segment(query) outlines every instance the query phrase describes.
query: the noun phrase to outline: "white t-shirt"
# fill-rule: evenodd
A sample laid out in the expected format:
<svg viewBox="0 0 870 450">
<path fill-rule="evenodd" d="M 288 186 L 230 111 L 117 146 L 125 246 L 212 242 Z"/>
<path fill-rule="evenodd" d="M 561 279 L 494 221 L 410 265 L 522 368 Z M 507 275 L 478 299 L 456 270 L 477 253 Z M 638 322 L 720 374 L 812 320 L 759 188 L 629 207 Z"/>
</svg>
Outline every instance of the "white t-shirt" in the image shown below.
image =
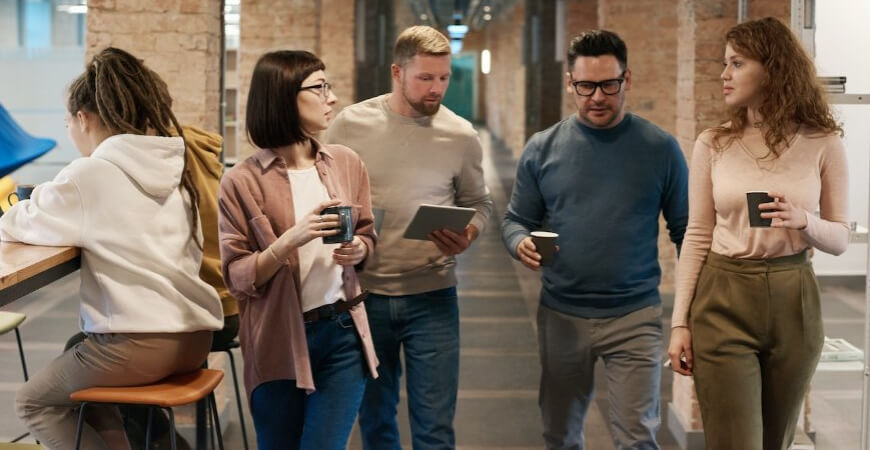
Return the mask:
<svg viewBox="0 0 870 450">
<path fill-rule="evenodd" d="M 344 299 L 342 276 L 342 268 L 333 261 L 333 250 L 338 248 L 341 244 L 324 244 L 322 238 L 315 238 L 298 249 L 299 256 L 300 278 L 302 287 L 301 298 L 303 312 L 328 304 L 334 303 L 337 299 Z M 302 217 L 311 213 L 320 203 L 329 200 L 328 192 L 320 179 L 315 167 L 307 169 L 297 170 L 288 170 L 288 176 L 291 186 L 295 217 Z"/>
</svg>

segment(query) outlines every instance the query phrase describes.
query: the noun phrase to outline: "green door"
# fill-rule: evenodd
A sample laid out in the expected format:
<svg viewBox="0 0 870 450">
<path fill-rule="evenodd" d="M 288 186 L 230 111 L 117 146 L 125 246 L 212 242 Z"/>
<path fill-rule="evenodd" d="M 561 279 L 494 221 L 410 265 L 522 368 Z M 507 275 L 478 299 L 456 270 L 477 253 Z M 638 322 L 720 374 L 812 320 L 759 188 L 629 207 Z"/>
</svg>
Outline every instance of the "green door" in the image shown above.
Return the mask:
<svg viewBox="0 0 870 450">
<path fill-rule="evenodd" d="M 452 55 L 451 74 L 450 84 L 442 102 L 451 110 L 462 117 L 470 121 L 474 121 L 475 89 L 474 79 L 476 66 L 476 56 L 472 53 L 463 53 L 465 54 Z"/>
</svg>

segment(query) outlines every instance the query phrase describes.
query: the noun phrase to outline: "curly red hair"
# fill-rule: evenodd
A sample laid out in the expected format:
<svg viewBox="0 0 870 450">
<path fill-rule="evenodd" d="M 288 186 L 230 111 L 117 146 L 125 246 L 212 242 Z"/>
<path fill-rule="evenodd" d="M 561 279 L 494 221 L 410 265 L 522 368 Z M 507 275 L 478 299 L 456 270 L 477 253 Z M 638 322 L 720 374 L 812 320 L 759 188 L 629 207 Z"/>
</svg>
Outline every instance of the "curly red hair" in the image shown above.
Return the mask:
<svg viewBox="0 0 870 450">
<path fill-rule="evenodd" d="M 837 132 L 842 134 L 842 129 L 835 119 L 818 80 L 813 62 L 789 27 L 776 18 L 768 17 L 758 20 L 748 21 L 735 26 L 728 31 L 725 37 L 734 50 L 744 56 L 760 62 L 768 75 L 765 80 L 762 91 L 766 94 L 759 107 L 765 143 L 772 154 L 777 157 L 788 144 L 789 139 L 801 125 L 815 132 L 827 134 Z M 749 124 L 746 105 L 728 109 L 728 122 L 712 129 L 715 148 L 721 150 L 742 134 Z"/>
</svg>

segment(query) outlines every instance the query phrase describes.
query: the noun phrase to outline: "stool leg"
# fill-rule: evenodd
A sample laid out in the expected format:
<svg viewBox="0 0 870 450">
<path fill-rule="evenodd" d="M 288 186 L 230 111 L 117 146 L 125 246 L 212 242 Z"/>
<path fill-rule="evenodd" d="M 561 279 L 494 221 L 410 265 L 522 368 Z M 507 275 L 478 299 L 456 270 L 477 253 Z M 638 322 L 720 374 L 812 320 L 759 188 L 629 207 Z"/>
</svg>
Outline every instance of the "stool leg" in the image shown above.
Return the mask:
<svg viewBox="0 0 870 450">
<path fill-rule="evenodd" d="M 171 450 L 177 450 L 176 437 L 175 421 L 174 412 L 171 408 L 165 408 L 168 412 L 170 425 L 170 436 Z M 148 450 L 150 449 L 145 449 Z"/>
<path fill-rule="evenodd" d="M 80 407 L 79 416 L 77 422 L 75 441 L 75 448 L 76 450 L 80 449 L 81 434 L 84 416 L 85 409 L 87 405 L 87 402 L 83 402 Z"/>
<path fill-rule="evenodd" d="M 245 450 L 249 450 L 243 409 L 237 377 L 233 354 L 231 350 L 227 348 L 226 352 L 229 357 L 234 386 L 240 424 L 244 446 Z"/>
<path fill-rule="evenodd" d="M 14 329 L 17 341 L 24 377 L 25 382 L 27 382 L 29 378 L 23 348 L 22 342 L 19 330 L 17 327 Z"/>
<path fill-rule="evenodd" d="M 219 420 L 219 416 L 215 396 L 213 391 L 209 396 L 209 400 L 213 416 L 214 424 L 215 431 L 217 435 L 219 447 L 219 450 L 224 450 L 224 447 L 222 438 L 222 434 Z"/>
<path fill-rule="evenodd" d="M 151 432 L 153 416 L 154 407 L 149 405 L 148 410 L 148 415 L 146 431 L 145 446 L 145 450 L 150 450 L 151 438 Z"/>
</svg>

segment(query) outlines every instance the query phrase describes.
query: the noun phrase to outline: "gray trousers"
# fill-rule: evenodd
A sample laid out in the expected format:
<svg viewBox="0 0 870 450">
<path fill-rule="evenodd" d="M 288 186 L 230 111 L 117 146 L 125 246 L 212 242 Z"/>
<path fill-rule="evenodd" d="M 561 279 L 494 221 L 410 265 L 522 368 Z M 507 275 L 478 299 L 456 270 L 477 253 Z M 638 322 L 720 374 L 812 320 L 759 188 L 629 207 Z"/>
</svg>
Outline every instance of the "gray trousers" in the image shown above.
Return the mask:
<svg viewBox="0 0 870 450">
<path fill-rule="evenodd" d="M 95 386 L 126 386 L 152 383 L 173 374 L 188 372 L 199 368 L 206 358 L 211 347 L 212 331 L 198 331 L 187 333 L 142 334 L 92 334 L 85 340 L 64 353 L 30 379 L 17 394 L 16 401 L 17 414 L 24 422 L 34 437 L 50 450 L 74 449 L 78 404 L 68 398 L 73 391 Z M 130 449 L 118 407 L 94 405 L 87 408 L 86 421 L 82 434 L 82 449 Z"/>
<path fill-rule="evenodd" d="M 582 318 L 561 313 L 540 305 L 537 316 L 540 359 L 542 367 L 539 403 L 542 414 L 545 440 L 548 450 L 584 450 L 583 426 L 587 411 L 594 398 L 594 366 L 599 357 L 603 360 L 608 383 L 609 423 L 614 444 L 617 449 L 659 450 L 655 435 L 660 425 L 659 390 L 661 373 L 662 341 L 661 306 L 646 307 L 620 317 L 593 319 Z"/>
</svg>

